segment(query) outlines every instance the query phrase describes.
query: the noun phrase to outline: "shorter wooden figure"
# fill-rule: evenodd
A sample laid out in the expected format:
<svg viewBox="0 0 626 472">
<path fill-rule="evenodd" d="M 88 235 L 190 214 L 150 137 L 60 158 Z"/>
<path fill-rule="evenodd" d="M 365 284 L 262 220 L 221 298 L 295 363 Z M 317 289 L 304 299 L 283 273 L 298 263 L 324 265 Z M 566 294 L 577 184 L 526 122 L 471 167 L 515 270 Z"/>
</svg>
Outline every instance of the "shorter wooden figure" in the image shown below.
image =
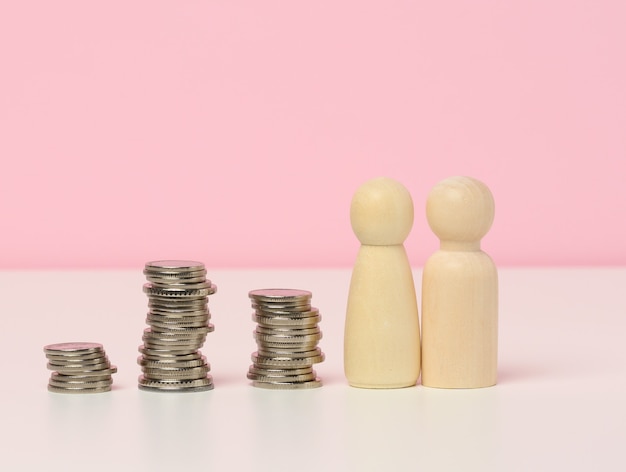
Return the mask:
<svg viewBox="0 0 626 472">
<path fill-rule="evenodd" d="M 480 249 L 480 241 L 491 227 L 494 216 L 494 200 L 488 187 L 480 181 L 467 177 L 452 177 L 437 184 L 428 195 L 426 210 L 429 225 L 440 240 L 440 249 L 429 258 L 424 267 L 422 285 L 422 384 L 429 387 L 450 388 L 472 388 L 487 387 L 496 384 L 497 372 L 498 285 L 496 268 L 490 257 Z"/>
<path fill-rule="evenodd" d="M 361 243 L 354 267 L 348 297 L 344 342 L 344 371 L 350 386 L 365 388 L 397 388 L 416 385 L 420 369 L 420 337 L 418 311 L 412 270 L 403 244 L 412 227 L 414 216 L 413 202 L 407 189 L 397 181 L 387 178 L 378 178 L 364 183 L 356 192 L 351 202 L 350 215 L 353 231 Z"/>
</svg>

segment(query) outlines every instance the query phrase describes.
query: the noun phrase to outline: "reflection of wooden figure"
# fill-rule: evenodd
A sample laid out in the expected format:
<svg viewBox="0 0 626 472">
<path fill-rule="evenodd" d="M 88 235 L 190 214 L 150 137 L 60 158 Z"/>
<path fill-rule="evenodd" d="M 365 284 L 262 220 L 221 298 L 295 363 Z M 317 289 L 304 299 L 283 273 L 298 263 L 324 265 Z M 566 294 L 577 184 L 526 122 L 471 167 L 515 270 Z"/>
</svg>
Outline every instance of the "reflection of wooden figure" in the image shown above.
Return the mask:
<svg viewBox="0 0 626 472">
<path fill-rule="evenodd" d="M 424 266 L 422 288 L 422 384 L 429 387 L 452 388 L 475 388 L 496 385 L 498 296 L 497 270 L 491 258 L 480 249 L 480 240 L 490 229 L 494 215 L 494 202 L 491 192 L 482 182 L 466 177 L 452 177 L 437 184 L 429 194 L 426 208 L 428 224 L 441 241 L 439 250 L 430 257 Z"/>
<path fill-rule="evenodd" d="M 366 388 L 397 388 L 415 385 L 419 375 L 420 365 L 420 339 L 418 311 L 412 272 L 403 244 L 412 227 L 414 216 L 413 202 L 407 189 L 397 181 L 386 178 L 378 178 L 367 182 L 359 188 L 352 199 L 350 214 L 353 231 L 362 244 L 358 253 L 352 275 L 348 299 L 344 343 L 344 362 L 345 374 L 351 386 Z"/>
</svg>

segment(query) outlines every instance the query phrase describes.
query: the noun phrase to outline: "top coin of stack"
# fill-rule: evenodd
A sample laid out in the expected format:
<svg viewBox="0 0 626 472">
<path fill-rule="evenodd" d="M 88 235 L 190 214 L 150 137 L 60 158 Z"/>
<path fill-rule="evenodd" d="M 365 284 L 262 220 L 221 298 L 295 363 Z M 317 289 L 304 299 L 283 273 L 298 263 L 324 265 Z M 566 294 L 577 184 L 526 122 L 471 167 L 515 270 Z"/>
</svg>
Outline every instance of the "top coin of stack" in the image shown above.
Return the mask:
<svg viewBox="0 0 626 472">
<path fill-rule="evenodd" d="M 138 358 L 143 374 L 139 378 L 139 388 L 145 390 L 190 392 L 213 389 L 212 377 L 208 374 L 210 366 L 199 350 L 205 342 L 207 333 L 213 331 L 213 325 L 208 323 L 210 316 L 208 305 L 208 296 L 216 292 L 216 287 L 206 277 L 206 270 L 202 262 L 173 260 L 163 260 L 146 263 L 144 270 L 148 283 L 143 288 L 149 299 L 149 311 L 146 322 L 150 327 L 145 330 L 142 338 L 144 343 L 139 349 L 142 355 Z"/>
<path fill-rule="evenodd" d="M 111 365 L 102 345 L 97 343 L 77 342 L 46 345 L 44 351 L 48 360 L 47 368 L 53 371 L 48 386 L 49 391 L 57 393 L 98 393 L 111 391 L 112 379 L 111 374 L 117 372 L 117 368 Z"/>
<path fill-rule="evenodd" d="M 252 354 L 253 365 L 249 369 L 247 377 L 253 381 L 253 386 L 272 389 L 300 389 L 320 387 L 322 382 L 317 378 L 312 366 L 324 360 L 324 356 L 317 344 L 322 337 L 318 324 L 321 318 L 318 309 L 310 305 L 311 292 L 293 289 L 265 289 L 248 292 L 255 310 L 251 318 L 258 324 L 253 334 L 258 346 L 258 351 Z"/>
</svg>

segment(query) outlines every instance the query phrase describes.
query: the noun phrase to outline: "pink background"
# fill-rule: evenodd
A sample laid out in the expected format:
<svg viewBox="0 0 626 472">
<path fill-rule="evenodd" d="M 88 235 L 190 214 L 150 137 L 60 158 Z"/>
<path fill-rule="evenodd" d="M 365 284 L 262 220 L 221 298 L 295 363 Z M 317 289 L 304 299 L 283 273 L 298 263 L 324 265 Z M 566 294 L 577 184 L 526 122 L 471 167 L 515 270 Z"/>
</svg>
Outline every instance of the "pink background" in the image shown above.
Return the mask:
<svg viewBox="0 0 626 472">
<path fill-rule="evenodd" d="M 626 265 L 626 2 L 605 0 L 447 1 L 207 1 L 201 2 L 133 1 L 87 2 L 81 1 L 4 1 L 0 7 L 0 215 L 1 227 L 0 268 L 141 267 L 146 260 L 162 258 L 194 258 L 214 267 L 351 266 L 358 248 L 348 217 L 351 195 L 363 181 L 382 175 L 397 178 L 412 192 L 416 209 L 415 225 L 406 246 L 414 266 L 421 266 L 438 244 L 424 220 L 424 200 L 431 186 L 446 177 L 463 173 L 485 181 L 496 197 L 496 220 L 483 245 L 499 265 Z"/>
</svg>

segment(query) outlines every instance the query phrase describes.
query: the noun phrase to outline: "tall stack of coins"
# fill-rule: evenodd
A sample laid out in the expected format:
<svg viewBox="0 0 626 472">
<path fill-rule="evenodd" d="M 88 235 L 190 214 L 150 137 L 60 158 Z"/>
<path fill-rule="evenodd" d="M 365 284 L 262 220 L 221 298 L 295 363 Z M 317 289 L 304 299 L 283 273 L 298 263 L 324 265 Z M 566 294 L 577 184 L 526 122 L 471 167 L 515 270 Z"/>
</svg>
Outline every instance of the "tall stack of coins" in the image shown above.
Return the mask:
<svg viewBox="0 0 626 472">
<path fill-rule="evenodd" d="M 48 360 L 47 368 L 53 371 L 48 386 L 49 391 L 57 393 L 98 393 L 110 391 L 112 383 L 112 374 L 117 372 L 117 368 L 111 365 L 102 345 L 97 343 L 77 342 L 46 345 L 44 351 Z"/>
<path fill-rule="evenodd" d="M 322 382 L 317 378 L 312 366 L 324 360 L 324 355 L 317 345 L 322 336 L 318 323 L 321 319 L 318 309 L 311 306 L 310 302 L 312 294 L 308 291 L 291 289 L 265 289 L 248 292 L 255 312 L 251 318 L 258 324 L 253 334 L 259 349 L 251 355 L 253 363 L 250 367 L 247 376 L 255 387 L 274 389 L 302 389 L 320 387 Z"/>
<path fill-rule="evenodd" d="M 144 273 L 148 281 L 142 288 L 148 297 L 149 310 L 146 321 L 150 328 L 144 329 L 143 344 L 139 348 L 140 355 L 138 362 L 143 373 L 138 380 L 140 389 L 154 391 L 194 392 L 213 389 L 213 381 L 209 372 L 211 367 L 199 350 L 203 345 L 209 332 L 213 332 L 213 325 L 209 324 L 210 316 L 208 305 L 208 296 L 216 292 L 216 286 L 207 279 L 205 266 L 200 262 L 176 260 L 163 260 L 145 263 Z"/>
</svg>

